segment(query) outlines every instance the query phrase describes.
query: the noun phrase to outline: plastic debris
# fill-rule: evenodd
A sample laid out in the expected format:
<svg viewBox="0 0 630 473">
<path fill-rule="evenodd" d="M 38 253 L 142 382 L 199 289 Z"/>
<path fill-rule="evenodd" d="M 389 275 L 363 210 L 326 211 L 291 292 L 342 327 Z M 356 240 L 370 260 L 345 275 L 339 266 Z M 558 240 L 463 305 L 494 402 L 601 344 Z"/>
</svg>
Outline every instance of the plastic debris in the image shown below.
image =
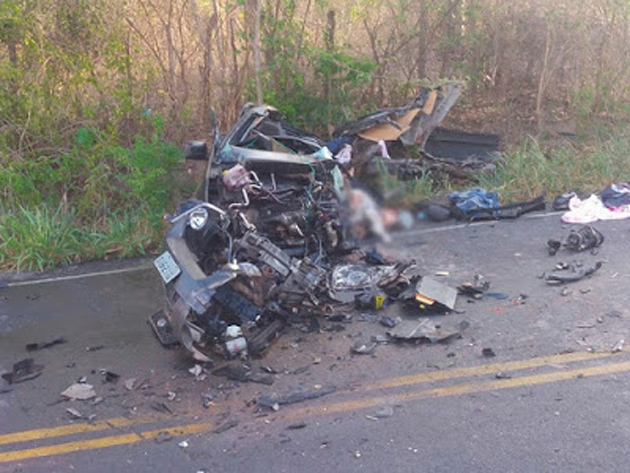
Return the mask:
<svg viewBox="0 0 630 473">
<path fill-rule="evenodd" d="M 101 370 L 102 379 L 103 383 L 117 383 L 120 378 L 120 375 L 110 371 L 106 370 L 102 369 L 104 370 Z"/>
<path fill-rule="evenodd" d="M 72 400 L 86 400 L 91 399 L 96 397 L 96 394 L 92 385 L 85 383 L 75 383 L 62 392 L 61 395 Z"/>
<path fill-rule="evenodd" d="M 82 419 L 84 417 L 77 409 L 73 408 L 66 408 L 66 411 L 73 417 L 78 419 Z"/>
<path fill-rule="evenodd" d="M 129 378 L 124 381 L 124 386 L 128 391 L 132 391 L 134 390 L 134 386 L 136 382 L 136 378 Z"/>
<path fill-rule="evenodd" d="M 288 425 L 287 428 L 289 430 L 297 430 L 305 428 L 307 426 L 306 422 L 302 422 L 299 422 Z"/>
<path fill-rule="evenodd" d="M 351 349 L 352 353 L 358 354 L 369 355 L 373 354 L 375 349 L 376 345 L 375 343 L 368 345 L 364 343 L 360 342 L 356 342 Z"/>
</svg>

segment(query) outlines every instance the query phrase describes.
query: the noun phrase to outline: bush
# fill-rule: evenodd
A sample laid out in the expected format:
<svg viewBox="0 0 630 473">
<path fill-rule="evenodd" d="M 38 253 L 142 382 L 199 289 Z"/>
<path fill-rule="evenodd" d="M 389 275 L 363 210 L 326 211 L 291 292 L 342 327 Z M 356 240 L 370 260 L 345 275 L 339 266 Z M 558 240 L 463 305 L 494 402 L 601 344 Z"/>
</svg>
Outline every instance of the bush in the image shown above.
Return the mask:
<svg viewBox="0 0 630 473">
<path fill-rule="evenodd" d="M 19 270 L 42 269 L 60 264 L 115 255 L 123 257 L 135 256 L 161 244 L 161 217 L 172 207 L 172 195 L 176 190 L 172 176 L 181 158 L 180 150 L 162 140 L 160 119 L 154 119 L 150 137 L 136 136 L 131 147 L 123 147 L 101 131 L 88 128 L 77 129 L 72 149 L 56 156 L 36 156 L 8 161 L 0 172 L 0 187 L 3 191 L 0 207 L 0 267 Z"/>
</svg>

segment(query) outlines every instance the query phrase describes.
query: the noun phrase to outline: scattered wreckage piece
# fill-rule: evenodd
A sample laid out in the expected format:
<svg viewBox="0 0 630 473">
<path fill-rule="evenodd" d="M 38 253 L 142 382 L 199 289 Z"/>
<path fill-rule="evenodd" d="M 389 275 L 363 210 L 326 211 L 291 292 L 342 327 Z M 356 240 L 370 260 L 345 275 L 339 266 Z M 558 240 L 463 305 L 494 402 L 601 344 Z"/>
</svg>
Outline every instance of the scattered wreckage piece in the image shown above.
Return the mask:
<svg viewBox="0 0 630 473">
<path fill-rule="evenodd" d="M 563 274 L 553 273 L 555 274 L 549 274 L 545 276 L 545 281 L 550 285 L 559 285 L 567 283 L 576 282 L 590 276 L 601 268 L 603 264 L 601 261 L 597 261 L 594 266 L 587 268 L 581 267 L 577 268 L 571 264 L 570 269 L 573 271 Z"/>
<path fill-rule="evenodd" d="M 458 130 L 453 130 L 437 127 L 429 137 L 425 146 L 425 151 L 432 159 L 454 165 L 460 168 L 480 169 L 485 167 L 489 164 L 493 164 L 501 160 L 501 154 L 499 153 L 500 141 L 499 135 L 482 133 L 471 133 Z"/>
<path fill-rule="evenodd" d="M 454 310 L 458 294 L 458 290 L 437 281 L 427 276 L 413 278 L 409 286 L 400 293 L 398 300 L 426 312 L 437 313 L 442 313 Z"/>
<path fill-rule="evenodd" d="M 59 337 L 52 340 L 46 342 L 30 343 L 26 345 L 26 351 L 36 351 L 52 347 L 59 344 L 63 344 L 68 341 L 62 337 Z"/>
<path fill-rule="evenodd" d="M 364 139 L 376 142 L 381 140 L 386 141 L 394 141 L 399 139 L 406 145 L 417 144 L 423 149 L 428 137 L 443 120 L 454 105 L 463 91 L 463 84 L 454 82 L 450 82 L 432 89 L 424 89 L 412 102 L 405 106 L 381 109 L 364 116 L 351 123 L 338 128 L 332 133 L 335 138 L 347 136 L 358 136 Z"/>
<path fill-rule="evenodd" d="M 454 310 L 457 297 L 457 290 L 439 282 L 429 277 L 423 276 L 416 286 L 416 293 L 415 298 L 420 304 L 432 307 L 437 304 L 442 306 L 449 310 Z"/>
<path fill-rule="evenodd" d="M 552 239 L 548 240 L 548 251 L 550 256 L 554 256 L 559 250 L 563 246 L 568 249 L 575 252 L 581 252 L 589 249 L 594 250 L 604 242 L 604 235 L 598 230 L 592 226 L 584 225 L 577 229 L 572 229 L 570 233 L 567 236 L 564 242 Z"/>
<path fill-rule="evenodd" d="M 36 378 L 43 372 L 43 365 L 36 364 L 32 358 L 28 358 L 17 362 L 12 366 L 12 370 L 10 372 L 1 374 L 2 378 L 10 384 L 15 384 Z"/>
<path fill-rule="evenodd" d="M 444 342 L 460 337 L 463 331 L 471 325 L 466 321 L 462 321 L 449 328 L 444 328 L 442 324 L 437 324 L 428 318 L 420 318 L 416 320 L 405 320 L 400 323 L 393 329 L 386 333 L 394 339 L 400 341 L 412 341 L 433 343 Z"/>
<path fill-rule="evenodd" d="M 470 299 L 477 300 L 481 299 L 485 296 L 486 292 L 490 287 L 490 282 L 486 280 L 482 274 L 475 274 L 473 282 L 467 282 L 461 285 L 457 288 L 459 294 L 469 297 Z"/>
<path fill-rule="evenodd" d="M 153 329 L 161 344 L 166 347 L 174 346 L 180 343 L 173 332 L 172 327 L 164 310 L 161 309 L 148 318 Z"/>
<path fill-rule="evenodd" d="M 88 400 L 96 397 L 96 394 L 92 385 L 85 383 L 76 383 L 69 386 L 65 391 L 61 392 L 61 396 L 71 400 Z"/>
<path fill-rule="evenodd" d="M 415 99 L 405 106 L 379 109 L 333 131 L 334 140 L 327 144 L 337 159 L 346 166 L 355 168 L 357 174 L 362 180 L 370 182 L 372 176 L 384 167 L 391 173 L 402 179 L 413 179 L 422 175 L 428 171 L 442 171 L 458 177 L 468 177 L 471 173 L 493 167 L 503 159 L 499 151 L 500 136 L 493 134 L 470 133 L 458 130 L 450 130 L 438 127 L 460 96 L 463 90 L 462 84 L 455 82 L 448 82 L 435 88 L 424 89 Z M 406 155 L 406 151 L 390 153 L 387 148 L 388 144 L 400 143 L 405 149 L 416 145 L 423 156 L 419 159 L 405 159 L 400 155 Z"/>
</svg>

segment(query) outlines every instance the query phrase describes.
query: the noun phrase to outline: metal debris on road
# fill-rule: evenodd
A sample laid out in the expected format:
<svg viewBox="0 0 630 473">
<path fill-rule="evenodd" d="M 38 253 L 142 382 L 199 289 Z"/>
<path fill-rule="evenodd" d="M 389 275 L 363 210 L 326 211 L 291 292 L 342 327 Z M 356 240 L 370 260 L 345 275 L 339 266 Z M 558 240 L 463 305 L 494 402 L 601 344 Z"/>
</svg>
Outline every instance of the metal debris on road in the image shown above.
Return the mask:
<svg viewBox="0 0 630 473">
<path fill-rule="evenodd" d="M 260 407 L 277 410 L 277 406 L 298 403 L 308 400 L 316 399 L 336 392 L 337 388 L 332 386 L 330 387 L 323 387 L 319 390 L 305 391 L 295 391 L 285 395 L 262 395 L 258 400 L 258 404 Z"/>
<path fill-rule="evenodd" d="M 592 226 L 584 225 L 577 229 L 572 229 L 563 242 L 559 240 L 550 239 L 547 243 L 549 255 L 554 256 L 560 249 L 562 247 L 575 252 L 581 252 L 589 249 L 594 250 L 602 244 L 605 238 L 601 232 Z"/>
<path fill-rule="evenodd" d="M 163 432 L 159 432 L 155 438 L 155 442 L 157 443 L 161 443 L 169 441 L 173 439 L 173 438 L 172 434 L 166 431 L 161 431 Z"/>
<path fill-rule="evenodd" d="M 561 274 L 554 273 L 545 275 L 545 281 L 550 285 L 560 285 L 566 283 L 577 282 L 593 274 L 601 268 L 603 264 L 601 261 L 597 261 L 594 266 L 588 268 L 580 267 L 579 268 L 575 265 L 571 265 L 571 271 Z"/>
<path fill-rule="evenodd" d="M 102 378 L 102 382 L 105 383 L 113 383 L 113 384 L 117 383 L 120 378 L 120 375 L 110 371 L 103 369 L 99 372 L 101 372 Z"/>
<path fill-rule="evenodd" d="M 488 347 L 489 348 L 483 348 L 482 351 L 482 355 L 485 357 L 495 357 L 496 355 L 496 354 L 493 349 Z"/>
<path fill-rule="evenodd" d="M 466 321 L 461 321 L 450 328 L 445 328 L 440 324 L 436 324 L 428 318 L 421 318 L 417 320 L 405 320 L 398 324 L 395 328 L 388 332 L 388 335 L 398 340 L 406 340 L 435 343 L 440 342 L 445 342 L 461 336 L 462 332 L 471 325 Z"/>
<path fill-rule="evenodd" d="M 36 351 L 48 348 L 60 344 L 68 343 L 66 339 L 62 337 L 59 337 L 47 342 L 32 343 L 26 344 L 26 351 Z"/>
<path fill-rule="evenodd" d="M 3 373 L 1 376 L 10 384 L 15 384 L 36 378 L 43 372 L 43 365 L 36 364 L 32 358 L 28 358 L 17 362 L 13 366 L 11 371 L 7 373 Z"/>
<path fill-rule="evenodd" d="M 420 308 L 426 308 L 437 311 L 450 311 L 454 310 L 457 297 L 457 290 L 424 275 L 415 287 L 415 301 L 420 304 Z"/>
</svg>

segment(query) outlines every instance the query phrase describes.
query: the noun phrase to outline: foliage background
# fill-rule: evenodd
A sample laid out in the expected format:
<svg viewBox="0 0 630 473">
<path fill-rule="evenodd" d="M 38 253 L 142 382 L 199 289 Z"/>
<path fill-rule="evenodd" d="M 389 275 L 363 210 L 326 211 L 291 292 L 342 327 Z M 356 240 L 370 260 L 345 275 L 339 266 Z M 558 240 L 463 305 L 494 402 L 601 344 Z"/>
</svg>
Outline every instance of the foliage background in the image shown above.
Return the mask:
<svg viewBox="0 0 630 473">
<path fill-rule="evenodd" d="M 368 0 L 2 0 L 0 10 L 0 267 L 32 268 L 93 257 L 134 254 L 156 248 L 161 230 L 160 217 L 171 206 L 173 174 L 182 166 L 179 148 L 186 139 L 207 137 L 210 106 L 215 108 L 224 131 L 235 119 L 243 103 L 258 97 L 282 110 L 290 122 L 325 136 L 335 127 L 377 107 L 405 104 L 425 85 L 447 78 L 464 79 L 469 88 L 449 118 L 451 124 L 475 130 L 501 133 L 516 150 L 526 135 L 538 138 L 593 131 L 593 127 L 621 123 L 627 118 L 630 77 L 630 2 L 623 0 Z M 42 251 L 24 253 L 24 247 L 54 248 L 57 242 L 64 248 L 41 257 Z M 510 169 L 501 173 L 486 180 L 504 186 Z"/>
</svg>

